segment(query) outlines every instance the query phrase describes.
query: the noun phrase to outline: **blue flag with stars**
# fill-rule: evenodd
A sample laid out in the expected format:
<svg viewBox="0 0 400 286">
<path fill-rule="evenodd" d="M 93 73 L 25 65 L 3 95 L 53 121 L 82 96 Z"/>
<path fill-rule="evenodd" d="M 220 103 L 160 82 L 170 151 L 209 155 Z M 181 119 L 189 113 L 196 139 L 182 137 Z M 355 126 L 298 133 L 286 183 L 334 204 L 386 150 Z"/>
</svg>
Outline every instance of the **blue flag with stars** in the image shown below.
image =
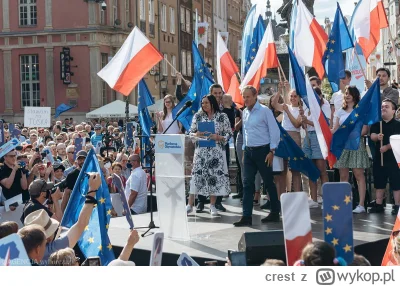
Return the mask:
<svg viewBox="0 0 400 286">
<path fill-rule="evenodd" d="M 261 15 L 259 15 L 257 23 L 253 31 L 253 35 L 251 43 L 248 52 L 246 60 L 245 70 L 244 68 L 245 74 L 246 74 L 251 65 L 255 58 L 262 40 L 266 29 L 264 22 Z"/>
<path fill-rule="evenodd" d="M 305 82 L 305 78 L 303 70 L 298 63 L 298 61 L 289 46 L 288 50 L 290 62 L 293 78 L 294 84 L 296 91 L 297 95 L 301 98 L 307 107 L 309 108 L 309 104 L 307 94 L 307 90 Z"/>
<path fill-rule="evenodd" d="M 337 3 L 337 8 L 333 25 L 329 38 L 329 40 L 327 44 L 327 48 L 323 56 L 322 62 L 325 68 L 326 73 L 329 81 L 331 85 L 333 92 L 337 92 L 340 87 L 340 79 L 345 78 L 345 65 L 343 56 L 343 52 L 349 49 L 354 47 L 347 25 L 343 17 L 341 9 L 339 3 Z"/>
<path fill-rule="evenodd" d="M 86 199 L 85 198 L 89 190 L 89 179 L 86 174 L 89 172 L 98 172 L 101 177 L 101 186 L 97 191 L 95 197 L 98 203 L 94 208 L 88 224 L 85 229 L 78 243 L 79 246 L 83 254 L 87 257 L 99 256 L 101 260 L 101 265 L 106 266 L 110 262 L 115 259 L 113 250 L 108 235 L 108 231 L 111 215 L 112 205 L 108 187 L 98 162 L 94 149 L 91 149 L 85 161 L 74 187 L 62 220 L 61 225 L 65 227 L 71 228 L 77 221 Z"/>
<path fill-rule="evenodd" d="M 74 108 L 74 106 L 70 106 L 63 103 L 61 104 L 57 107 L 55 111 L 55 116 L 53 117 L 57 118 L 63 113 Z"/>
<path fill-rule="evenodd" d="M 334 183 L 325 183 L 322 188 L 323 190 L 323 208 L 324 230 L 324 240 L 335 248 L 337 257 L 341 257 L 349 264 L 353 262 L 354 255 L 353 238 L 353 224 L 352 217 L 353 219 L 352 206 L 353 208 L 352 199 L 352 189 L 349 183 L 345 182 L 336 182 Z"/>
<path fill-rule="evenodd" d="M 138 89 L 138 104 L 139 122 L 141 126 L 142 133 L 141 135 L 147 137 L 141 137 L 142 143 L 143 145 L 141 151 L 141 159 L 143 163 L 145 155 L 144 151 L 150 148 L 150 141 L 151 129 L 154 125 L 149 112 L 147 108 L 155 103 L 153 97 L 152 97 L 147 85 L 143 79 L 139 82 Z"/>
<path fill-rule="evenodd" d="M 276 156 L 288 160 L 290 168 L 303 174 L 313 181 L 316 182 L 320 176 L 320 172 L 313 162 L 308 158 L 307 158 L 302 150 L 281 125 L 279 122 L 278 124 L 281 134 L 281 138 L 278 147 L 275 152 Z"/>
<path fill-rule="evenodd" d="M 9 123 L 8 126 L 9 130 L 10 138 L 15 138 L 19 139 L 20 133 L 21 135 L 21 130 L 20 130 L 17 128 L 15 128 L 15 125 L 11 123 Z"/>
<path fill-rule="evenodd" d="M 349 150 L 358 150 L 360 143 L 362 129 L 364 125 L 371 125 L 381 120 L 380 84 L 378 78 L 356 106 L 348 117 L 333 135 L 331 145 L 331 152 L 339 159 L 344 149 Z"/>
<path fill-rule="evenodd" d="M 129 122 L 127 123 L 125 139 L 124 141 L 125 145 L 126 148 L 131 147 L 133 147 L 134 142 L 133 131 L 134 133 L 133 128 L 135 127 L 133 122 Z"/>
<path fill-rule="evenodd" d="M 191 123 L 194 115 L 201 107 L 201 101 L 203 97 L 209 93 L 209 88 L 214 82 L 212 75 L 194 42 L 192 44 L 192 48 L 194 63 L 194 75 L 192 84 L 186 96 L 172 111 L 173 117 L 175 117 L 177 113 L 185 104 L 189 100 L 193 101 L 191 107 L 186 110 L 179 116 L 178 120 L 183 126 L 186 130 L 190 130 Z"/>
</svg>

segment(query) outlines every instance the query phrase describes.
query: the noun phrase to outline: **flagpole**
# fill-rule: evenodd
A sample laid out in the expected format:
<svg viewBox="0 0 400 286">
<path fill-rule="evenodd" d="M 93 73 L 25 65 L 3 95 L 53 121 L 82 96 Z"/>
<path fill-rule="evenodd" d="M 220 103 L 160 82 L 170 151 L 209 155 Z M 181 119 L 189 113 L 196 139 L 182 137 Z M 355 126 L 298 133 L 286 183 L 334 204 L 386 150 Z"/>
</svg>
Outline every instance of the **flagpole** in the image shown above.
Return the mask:
<svg viewBox="0 0 400 286">
<path fill-rule="evenodd" d="M 358 62 L 361 68 L 362 73 L 366 81 L 367 79 L 367 78 L 365 74 L 364 69 L 362 66 L 361 62 L 358 55 L 356 45 L 352 44 L 354 45 L 354 50 L 355 50 L 354 52 L 356 56 Z"/>
<path fill-rule="evenodd" d="M 165 62 L 177 73 L 178 73 L 178 70 L 166 59 L 164 59 Z M 185 82 L 186 84 L 187 81 L 182 75 L 182 78 Z"/>
<path fill-rule="evenodd" d="M 284 80 L 287 81 L 287 79 L 284 72 L 283 73 L 283 69 L 280 62 L 279 58 L 277 56 L 278 64 L 279 64 L 279 68 L 280 68 L 283 75 Z"/>
</svg>

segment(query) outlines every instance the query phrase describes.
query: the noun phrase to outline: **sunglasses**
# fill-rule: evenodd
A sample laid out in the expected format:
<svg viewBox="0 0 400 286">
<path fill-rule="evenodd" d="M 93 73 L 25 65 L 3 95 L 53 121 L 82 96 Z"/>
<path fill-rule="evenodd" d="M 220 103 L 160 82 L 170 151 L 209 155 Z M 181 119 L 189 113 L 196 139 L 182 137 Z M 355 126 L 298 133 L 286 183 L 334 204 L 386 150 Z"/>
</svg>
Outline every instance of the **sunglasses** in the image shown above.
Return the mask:
<svg viewBox="0 0 400 286">
<path fill-rule="evenodd" d="M 25 156 L 19 156 L 20 159 L 27 159 L 28 157 L 24 155 Z"/>
<path fill-rule="evenodd" d="M 58 141 L 62 141 L 64 139 L 61 138 L 59 139 L 55 139 Z"/>
<path fill-rule="evenodd" d="M 76 152 L 67 152 L 70 154 L 74 154 Z"/>
</svg>

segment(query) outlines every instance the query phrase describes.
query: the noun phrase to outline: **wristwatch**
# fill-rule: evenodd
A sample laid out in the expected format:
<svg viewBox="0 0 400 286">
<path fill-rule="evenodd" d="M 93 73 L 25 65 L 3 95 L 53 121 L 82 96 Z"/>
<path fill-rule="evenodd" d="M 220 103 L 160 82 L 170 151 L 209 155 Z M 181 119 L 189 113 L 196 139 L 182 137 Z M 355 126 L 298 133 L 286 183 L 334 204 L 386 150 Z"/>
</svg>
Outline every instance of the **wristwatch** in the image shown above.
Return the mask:
<svg viewBox="0 0 400 286">
<path fill-rule="evenodd" d="M 271 153 L 275 155 L 275 149 L 271 149 L 270 152 Z"/>
</svg>

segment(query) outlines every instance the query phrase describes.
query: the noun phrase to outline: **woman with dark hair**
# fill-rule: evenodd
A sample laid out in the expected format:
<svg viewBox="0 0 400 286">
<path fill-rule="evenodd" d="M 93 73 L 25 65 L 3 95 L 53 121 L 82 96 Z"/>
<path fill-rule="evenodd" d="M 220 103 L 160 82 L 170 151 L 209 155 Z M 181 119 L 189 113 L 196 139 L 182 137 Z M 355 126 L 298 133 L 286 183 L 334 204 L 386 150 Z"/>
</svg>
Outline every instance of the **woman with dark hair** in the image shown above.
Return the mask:
<svg viewBox="0 0 400 286">
<path fill-rule="evenodd" d="M 329 181 L 328 176 L 326 170 L 326 163 L 325 159 L 322 154 L 318 140 L 310 110 L 306 107 L 302 116 L 303 129 L 305 126 L 306 134 L 306 138 L 304 138 L 303 147 L 303 151 L 307 157 L 312 160 L 320 172 L 321 185 Z M 319 205 L 317 201 L 318 187 L 317 182 L 309 181 L 310 193 L 309 208 L 319 208 Z M 320 101 L 320 105 L 323 112 L 327 118 L 331 118 L 331 110 L 329 105 L 324 104 L 324 100 L 321 89 L 317 87 L 312 88 L 318 96 Z"/>
<path fill-rule="evenodd" d="M 159 133 L 163 133 L 173 121 L 173 118 L 172 111 L 175 106 L 174 100 L 172 95 L 167 94 L 164 98 L 164 102 L 163 111 L 158 113 L 156 113 L 157 121 L 157 128 Z M 181 133 L 179 124 L 176 120 L 173 125 L 169 128 L 166 134 L 177 134 Z"/>
<path fill-rule="evenodd" d="M 366 211 L 364 205 L 365 196 L 366 194 L 365 169 L 369 167 L 369 158 L 363 141 L 361 139 L 358 150 L 350 150 L 344 149 L 339 159 L 334 166 L 335 168 L 339 169 L 340 177 L 341 182 L 349 182 L 349 169 L 351 168 L 358 185 L 359 199 L 359 204 L 353 211 L 353 213 L 363 213 Z M 331 133 L 335 133 L 345 121 L 360 101 L 360 93 L 356 86 L 347 86 L 345 89 L 345 94 L 342 107 L 335 115 L 334 122 L 334 127 Z M 368 133 L 368 126 L 364 124 L 361 134 L 362 137 Z"/>
<path fill-rule="evenodd" d="M 193 136 L 199 137 L 200 140 L 205 137 L 216 142 L 216 147 L 200 147 L 197 141 L 193 161 L 192 178 L 190 184 L 190 193 L 187 208 L 187 213 L 193 212 L 194 198 L 195 194 L 206 196 L 210 196 L 210 209 L 211 215 L 219 215 L 215 206 L 217 196 L 224 196 L 229 194 L 230 190 L 230 183 L 228 170 L 226 160 L 225 146 L 229 139 L 232 135 L 232 131 L 228 117 L 225 113 L 220 112 L 220 109 L 216 99 L 213 95 L 209 94 L 202 99 L 201 105 L 202 109 L 194 115 L 191 127 L 189 133 Z M 215 133 L 207 136 L 204 132 L 200 132 L 198 124 L 202 122 L 214 122 L 215 126 Z"/>
</svg>

